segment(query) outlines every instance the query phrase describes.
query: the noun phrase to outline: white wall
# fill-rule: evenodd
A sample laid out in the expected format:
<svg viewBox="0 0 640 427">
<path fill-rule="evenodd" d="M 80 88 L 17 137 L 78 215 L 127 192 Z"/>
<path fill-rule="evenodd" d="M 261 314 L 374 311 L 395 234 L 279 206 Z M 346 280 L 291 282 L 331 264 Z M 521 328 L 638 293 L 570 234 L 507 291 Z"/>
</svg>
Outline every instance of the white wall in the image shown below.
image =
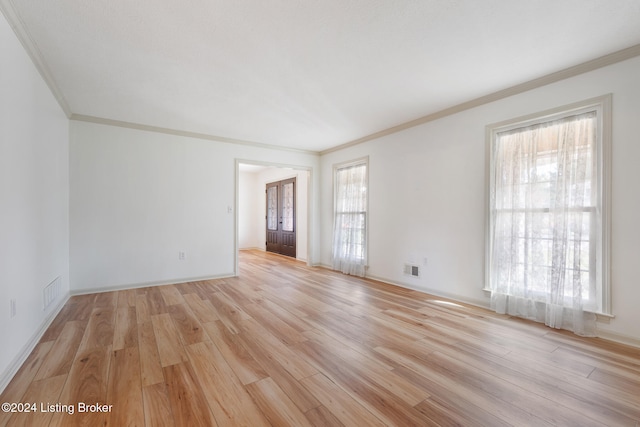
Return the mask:
<svg viewBox="0 0 640 427">
<path fill-rule="evenodd" d="M 314 168 L 320 163 L 317 155 L 254 147 L 77 121 L 72 121 L 70 140 L 70 244 L 71 286 L 73 293 L 181 281 L 193 278 L 225 276 L 235 274 L 235 160 L 240 159 L 283 163 Z M 178 260 L 180 250 L 186 253 L 186 260 Z"/>
<path fill-rule="evenodd" d="M 5 19 L 0 18 L 0 243 L 0 392 L 42 333 L 68 294 L 69 283 L 68 208 L 68 120 L 59 106 Z M 43 288 L 59 276 L 63 288 L 60 296 L 47 310 L 43 310 Z M 16 302 L 16 317 L 10 318 L 10 302 L 14 298 Z"/>
<path fill-rule="evenodd" d="M 308 235 L 309 231 L 308 218 L 308 205 L 309 201 L 308 194 L 309 172 L 305 170 L 297 170 L 285 168 L 272 167 L 259 172 L 243 172 L 240 177 L 241 189 L 252 194 L 240 194 L 240 200 L 245 202 L 240 205 L 239 212 L 240 217 L 239 232 L 241 244 L 240 248 L 257 248 L 265 250 L 266 233 L 265 228 L 266 205 L 265 194 L 265 184 L 296 177 L 296 259 L 308 262 Z"/>
<path fill-rule="evenodd" d="M 322 220 L 321 263 L 330 264 L 331 233 L 332 165 L 344 161 L 370 155 L 370 212 L 369 275 L 393 282 L 474 303 L 488 305 L 487 296 L 482 292 L 484 273 L 485 199 L 485 125 L 606 94 L 613 93 L 612 259 L 611 270 L 613 311 L 616 316 L 609 324 L 599 322 L 600 335 L 640 343 L 640 311 L 637 306 L 640 296 L 640 228 L 637 224 L 640 207 L 640 143 L 637 124 L 640 117 L 640 57 L 450 116 L 394 134 L 322 156 L 321 161 L 321 216 Z M 402 263 L 409 261 L 421 263 L 426 256 L 427 264 L 420 279 L 412 279 L 402 274 Z"/>
<path fill-rule="evenodd" d="M 258 174 L 255 172 L 241 172 L 239 174 L 239 179 L 238 184 L 239 188 L 238 213 L 238 243 L 240 249 L 264 249 L 264 240 L 261 235 L 259 217 L 260 201 L 259 196 L 261 195 L 258 183 Z"/>
</svg>

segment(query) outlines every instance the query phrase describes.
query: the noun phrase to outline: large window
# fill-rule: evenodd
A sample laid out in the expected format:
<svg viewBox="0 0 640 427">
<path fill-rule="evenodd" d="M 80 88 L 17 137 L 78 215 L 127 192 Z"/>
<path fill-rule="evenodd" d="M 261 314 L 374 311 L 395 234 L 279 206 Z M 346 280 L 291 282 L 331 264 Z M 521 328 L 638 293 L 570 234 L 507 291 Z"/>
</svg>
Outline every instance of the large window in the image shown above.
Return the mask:
<svg viewBox="0 0 640 427">
<path fill-rule="evenodd" d="M 363 159 L 334 167 L 334 218 L 333 241 L 333 268 L 347 274 L 364 276 L 367 262 L 367 217 L 368 195 L 368 159 Z"/>
<path fill-rule="evenodd" d="M 595 331 L 595 313 L 606 313 L 610 311 L 608 293 L 607 196 L 609 152 L 606 127 L 611 97 L 603 97 L 534 118 L 490 126 L 488 134 L 489 164 L 488 288 L 491 292 L 492 306 L 496 311 L 534 319 L 553 327 L 568 329 L 583 335 L 593 335 Z"/>
</svg>

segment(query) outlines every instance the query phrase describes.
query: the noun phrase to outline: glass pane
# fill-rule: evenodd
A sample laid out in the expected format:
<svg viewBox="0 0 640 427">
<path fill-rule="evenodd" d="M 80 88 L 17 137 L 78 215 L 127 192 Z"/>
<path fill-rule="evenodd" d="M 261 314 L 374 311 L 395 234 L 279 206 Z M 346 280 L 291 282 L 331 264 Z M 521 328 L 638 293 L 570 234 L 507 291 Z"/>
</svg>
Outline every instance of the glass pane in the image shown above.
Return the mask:
<svg viewBox="0 0 640 427">
<path fill-rule="evenodd" d="M 294 183 L 288 183 L 283 186 L 283 208 L 282 212 L 283 220 L 283 225 L 282 229 L 285 231 L 293 231 L 294 223 Z"/>
<path fill-rule="evenodd" d="M 277 187 L 273 186 L 268 188 L 267 193 L 267 228 L 270 230 L 278 230 L 278 216 L 277 218 L 278 212 L 277 191 Z"/>
</svg>

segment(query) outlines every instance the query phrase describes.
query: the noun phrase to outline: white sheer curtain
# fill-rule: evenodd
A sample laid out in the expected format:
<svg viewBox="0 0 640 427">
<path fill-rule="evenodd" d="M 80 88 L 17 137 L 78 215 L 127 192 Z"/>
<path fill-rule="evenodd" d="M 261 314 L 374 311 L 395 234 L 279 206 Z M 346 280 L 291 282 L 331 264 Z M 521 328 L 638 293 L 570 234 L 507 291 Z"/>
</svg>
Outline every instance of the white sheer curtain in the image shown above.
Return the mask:
<svg viewBox="0 0 640 427">
<path fill-rule="evenodd" d="M 367 189 L 367 163 L 360 163 L 341 167 L 335 169 L 335 207 L 333 237 L 333 268 L 347 274 L 364 277 L 366 265 Z"/>
<path fill-rule="evenodd" d="M 596 286 L 596 269 L 599 204 L 597 187 L 596 144 L 596 112 L 567 117 L 557 120 L 497 133 L 492 148 L 492 185 L 490 199 L 490 276 L 491 306 L 495 311 L 532 319 L 555 328 L 569 329 L 580 335 L 591 336 L 595 334 Z"/>
</svg>

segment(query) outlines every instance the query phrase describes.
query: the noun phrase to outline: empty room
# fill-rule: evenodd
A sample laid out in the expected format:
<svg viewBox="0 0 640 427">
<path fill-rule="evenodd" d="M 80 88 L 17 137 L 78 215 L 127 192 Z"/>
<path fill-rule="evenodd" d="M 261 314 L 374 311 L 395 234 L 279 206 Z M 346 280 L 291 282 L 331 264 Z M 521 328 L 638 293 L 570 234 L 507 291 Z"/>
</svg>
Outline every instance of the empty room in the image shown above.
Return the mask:
<svg viewBox="0 0 640 427">
<path fill-rule="evenodd" d="M 640 79 L 640 2 L 636 0 L 487 0 L 211 1 L 145 0 L 136 1 L 0 0 L 0 426 L 640 426 Z"/>
</svg>

